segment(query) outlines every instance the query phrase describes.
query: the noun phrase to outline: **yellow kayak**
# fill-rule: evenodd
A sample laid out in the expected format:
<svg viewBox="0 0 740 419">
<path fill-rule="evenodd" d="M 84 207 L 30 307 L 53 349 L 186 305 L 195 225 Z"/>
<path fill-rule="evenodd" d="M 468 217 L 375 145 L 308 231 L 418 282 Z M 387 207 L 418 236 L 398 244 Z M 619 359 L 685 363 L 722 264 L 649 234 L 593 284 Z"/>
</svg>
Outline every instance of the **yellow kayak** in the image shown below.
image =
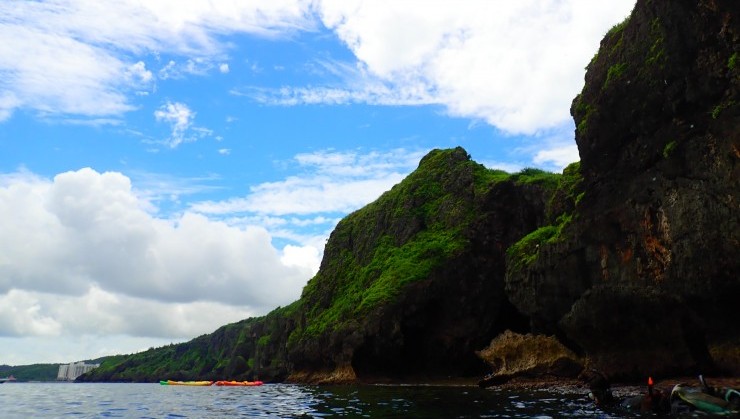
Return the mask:
<svg viewBox="0 0 740 419">
<path fill-rule="evenodd" d="M 181 381 L 167 380 L 164 380 L 160 381 L 161 386 L 162 385 L 169 385 L 192 386 L 209 386 L 213 384 L 213 382 L 211 381 Z"/>
</svg>

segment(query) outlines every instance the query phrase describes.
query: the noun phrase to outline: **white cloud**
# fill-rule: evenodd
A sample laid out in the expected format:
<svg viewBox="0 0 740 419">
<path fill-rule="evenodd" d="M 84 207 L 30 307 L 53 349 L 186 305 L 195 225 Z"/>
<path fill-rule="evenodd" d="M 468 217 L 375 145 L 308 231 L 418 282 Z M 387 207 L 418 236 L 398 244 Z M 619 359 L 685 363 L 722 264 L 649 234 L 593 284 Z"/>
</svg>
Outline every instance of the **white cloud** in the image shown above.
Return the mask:
<svg viewBox="0 0 740 419">
<path fill-rule="evenodd" d="M 0 95 L 0 123 L 10 118 L 16 108 L 18 108 L 21 102 L 14 93 L 10 92 L 2 92 Z"/>
<path fill-rule="evenodd" d="M 124 335 L 151 338 L 183 339 L 212 331 L 223 324 L 256 315 L 260 312 L 247 306 L 238 306 L 202 301 L 187 303 L 172 303 L 132 297 L 103 290 L 92 284 L 85 294 L 77 296 L 61 296 L 37 291 L 13 290 L 4 295 L 0 295 L 0 335 L 17 337 L 22 336 L 56 337 L 90 335 Z"/>
<path fill-rule="evenodd" d="M 445 105 L 451 114 L 482 119 L 506 132 L 531 134 L 557 126 L 569 119 L 568 111 L 570 102 L 582 85 L 583 68 L 594 54 L 603 35 L 610 26 L 624 18 L 632 8 L 635 0 L 622 0 L 608 3 L 585 0 L 553 1 L 528 0 L 516 2 L 502 1 L 471 1 L 455 2 L 412 0 L 400 2 L 323 0 L 320 9 L 323 22 L 343 40 L 369 72 L 381 80 L 391 91 L 407 88 L 418 96 L 406 94 L 396 97 L 405 100 L 414 97 Z M 359 95 L 356 88 L 343 92 L 321 88 L 308 90 L 295 88 L 284 93 L 284 104 L 303 101 L 307 103 L 348 101 L 347 96 L 358 100 L 392 102 L 387 96 Z"/>
<path fill-rule="evenodd" d="M 139 306 L 143 300 L 170 304 L 220 303 L 255 312 L 263 312 L 278 305 L 294 301 L 308 278 L 314 274 L 309 263 L 285 265 L 280 259 L 284 256 L 272 246 L 270 235 L 262 227 L 237 228 L 187 212 L 172 220 L 154 218 L 145 208 L 150 204 L 133 194 L 129 179 L 118 173 L 98 173 L 89 168 L 60 174 L 51 181 L 23 172 L 0 177 L 0 218 L 15 222 L 0 224 L 0 234 L 4 239 L 0 244 L 0 296 L 16 291 L 65 295 L 92 301 L 107 297 L 100 305 L 117 305 L 117 300 L 136 299 Z M 46 317 L 59 321 L 59 316 L 42 316 L 48 309 L 33 311 L 34 302 L 26 302 L 23 306 L 38 327 L 55 328 L 53 323 L 45 323 Z M 89 294 L 94 288 L 101 291 L 93 296 Z M 63 330 L 72 327 L 63 323 Z"/>
<path fill-rule="evenodd" d="M 275 182 L 266 182 L 250 188 L 250 194 L 244 197 L 215 202 L 210 201 L 193 204 L 192 210 L 200 213 L 221 215 L 243 213 L 268 214 L 281 216 L 288 215 L 304 215 L 326 213 L 345 213 L 359 208 L 370 202 L 399 182 L 417 165 L 424 152 L 398 149 L 384 153 L 374 152 L 368 153 L 325 151 L 297 155 L 294 160 L 304 170 L 303 174 L 288 177 L 284 180 Z"/>
<path fill-rule="evenodd" d="M 5 295 L 0 295 L 0 336 L 19 336 L 28 335 L 55 336 L 60 334 L 62 328 L 60 322 L 47 313 L 42 313 L 42 308 L 37 299 L 27 293 L 15 290 L 12 290 Z"/>
<path fill-rule="evenodd" d="M 176 79 L 182 77 L 181 71 L 177 68 L 177 64 L 174 60 L 170 60 L 158 71 L 158 75 L 159 79 L 163 80 L 172 79 Z"/>
<path fill-rule="evenodd" d="M 554 148 L 539 151 L 533 158 L 534 163 L 541 165 L 553 165 L 558 167 L 561 169 L 569 164 L 580 160 L 579 153 L 576 145 L 570 143 L 554 147 Z"/>
<path fill-rule="evenodd" d="M 519 171 L 526 167 L 527 165 L 521 163 L 513 162 L 491 161 L 484 161 L 480 163 L 489 169 L 502 170 L 508 173 L 514 173 Z"/>
<path fill-rule="evenodd" d="M 158 76 L 160 80 L 175 79 L 183 79 L 190 75 L 202 76 L 207 74 L 212 70 L 217 67 L 221 73 L 228 73 L 228 64 L 222 64 L 218 65 L 209 57 L 197 57 L 187 59 L 184 61 L 179 63 L 173 60 L 169 60 L 158 72 Z"/>
<path fill-rule="evenodd" d="M 211 58 L 222 57 L 228 45 L 216 40 L 219 36 L 229 33 L 247 33 L 265 37 L 274 37 L 315 28 L 315 19 L 308 15 L 309 1 L 287 0 L 264 2 L 182 2 L 177 0 L 100 2 L 91 0 L 60 0 L 52 2 L 0 2 L 0 75 L 0 93 L 0 121 L 9 118 L 16 109 L 29 109 L 45 114 L 75 114 L 81 116 L 116 116 L 133 109 L 129 96 L 143 83 L 151 82 L 152 73 L 141 66 L 139 57 L 156 50 L 186 57 L 186 70 L 198 73 L 213 66 Z"/>
<path fill-rule="evenodd" d="M 138 62 L 129 66 L 127 70 L 127 74 L 130 80 L 133 82 L 149 83 L 153 80 L 153 76 L 152 72 L 146 69 L 146 64 L 142 61 L 138 61 Z"/>
<path fill-rule="evenodd" d="M 527 165 L 539 167 L 555 172 L 560 172 L 569 164 L 580 160 L 578 149 L 576 145 L 573 141 L 573 134 L 574 130 L 573 121 L 568 122 L 555 129 L 551 130 L 547 135 L 538 135 L 521 141 L 521 145 L 516 148 L 515 153 L 522 155 L 531 156 L 531 162 Z"/>
<path fill-rule="evenodd" d="M 124 335 L 105 335 L 93 333 L 89 334 L 70 336 L 0 336 L 0 358 L 4 364 L 13 365 L 26 365 L 40 362 L 57 363 L 66 363 L 98 358 L 115 354 L 127 354 L 144 351 L 149 348 L 162 346 L 172 343 L 177 343 L 188 339 L 154 338 L 128 336 Z"/>
<path fill-rule="evenodd" d="M 89 168 L 57 175 L 52 181 L 24 170 L 0 175 L 0 218 L 14 223 L 0 223 L 0 288 L 0 334 L 6 342 L 34 342 L 47 349 L 51 338 L 57 340 L 56 361 L 64 362 L 114 353 L 133 352 L 211 332 L 223 324 L 260 314 L 296 300 L 306 282 L 318 269 L 324 241 L 340 217 L 324 215 L 334 207 L 317 207 L 320 212 L 306 216 L 297 214 L 287 217 L 254 214 L 254 219 L 214 221 L 187 211 L 171 219 L 156 218 L 158 197 L 171 187 L 183 194 L 208 190 L 211 178 L 181 180 L 144 173 L 136 176 L 138 186 L 135 193 L 130 178 L 115 172 L 99 173 Z M 347 185 L 364 186 L 375 178 L 388 183 L 365 201 L 371 200 L 392 185 L 393 174 L 409 172 L 423 153 L 397 150 L 393 153 L 369 153 L 328 151 L 298 155 L 294 161 L 308 173 L 334 177 L 335 187 L 354 194 Z M 28 353 L 23 356 L 0 349 L 0 358 L 19 363 L 49 360 L 49 355 Z M 286 244 L 279 250 L 271 243 L 277 236 L 297 244 Z M 286 200 L 292 196 L 288 190 L 278 186 Z M 256 223 L 275 229 L 272 234 Z"/>
<path fill-rule="evenodd" d="M 193 126 L 193 123 L 196 113 L 189 108 L 186 104 L 178 102 L 168 102 L 154 112 L 155 119 L 160 122 L 164 122 L 170 125 L 171 129 L 171 136 L 164 142 L 171 148 L 175 148 L 184 142 L 194 141 L 200 137 L 209 136 L 213 134 L 211 130 L 205 128 Z M 188 135 L 191 131 L 193 135 Z"/>
<path fill-rule="evenodd" d="M 314 271 L 318 271 L 320 262 L 319 251 L 314 247 L 306 246 L 300 247 L 298 246 L 288 245 L 284 247 L 281 262 L 287 266 L 308 267 Z"/>
</svg>

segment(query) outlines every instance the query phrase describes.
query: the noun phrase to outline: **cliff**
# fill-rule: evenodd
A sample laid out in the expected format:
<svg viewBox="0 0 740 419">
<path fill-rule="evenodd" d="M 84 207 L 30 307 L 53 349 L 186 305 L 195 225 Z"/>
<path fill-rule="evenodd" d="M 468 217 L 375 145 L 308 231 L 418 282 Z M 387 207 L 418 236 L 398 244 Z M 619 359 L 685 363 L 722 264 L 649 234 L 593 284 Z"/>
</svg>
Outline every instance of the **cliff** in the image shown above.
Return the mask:
<svg viewBox="0 0 740 419">
<path fill-rule="evenodd" d="M 561 335 L 571 346 L 588 355 L 595 366 L 613 375 L 665 374 L 716 369 L 740 374 L 740 329 L 730 319 L 737 318 L 737 305 L 740 294 L 740 217 L 738 195 L 740 144 L 740 111 L 738 53 L 740 5 L 737 1 L 684 1 L 666 2 L 639 0 L 630 17 L 607 33 L 587 70 L 585 87 L 570 108 L 577 126 L 576 139 L 581 157 L 584 193 L 569 224 L 557 242 L 542 243 L 537 254 L 524 269 L 509 269 L 506 289 L 517 308 L 532 318 L 533 330 Z"/>
<path fill-rule="evenodd" d="M 504 293 L 505 249 L 522 235 L 544 221 L 546 203 L 557 182 L 554 176 L 536 171 L 525 172 L 513 177 L 501 172 L 491 171 L 472 161 L 462 148 L 434 151 L 421 160 L 418 170 L 375 202 L 341 221 L 329 239 L 319 273 L 307 284 L 300 301 L 302 316 L 288 342 L 289 356 L 293 369 L 292 379 L 313 381 L 420 376 L 477 375 L 486 369 L 473 353 L 504 328 L 520 328 L 526 324 L 511 306 Z"/>
<path fill-rule="evenodd" d="M 527 331 L 527 319 L 516 312 L 504 294 L 505 250 L 525 233 L 545 223 L 552 197 L 558 193 L 562 177 L 530 168 L 515 175 L 488 169 L 470 160 L 466 150 L 434 150 L 422 159 L 417 170 L 374 202 L 342 220 L 330 236 L 318 274 L 305 286 L 301 298 L 290 306 L 277 309 L 266 316 L 229 325 L 187 343 L 154 349 L 107 362 L 81 380 L 156 381 L 163 377 L 176 379 L 257 378 L 270 381 L 339 382 L 362 380 L 412 379 L 484 374 L 488 368 L 474 353 L 504 329 Z"/>
<path fill-rule="evenodd" d="M 631 16 L 608 32 L 587 70 L 584 90 L 574 99 L 571 111 L 576 124 L 576 140 L 582 160 L 556 175 L 528 169 L 513 175 L 487 169 L 471 160 L 463 148 L 431 151 L 409 177 L 369 205 L 342 219 L 328 240 L 319 273 L 307 284 L 299 301 L 262 317 L 228 325 L 190 342 L 110 360 L 82 380 L 155 381 L 162 379 L 259 379 L 270 381 L 336 382 L 417 379 L 486 374 L 490 368 L 474 355 L 506 330 L 530 335 L 506 334 L 490 351 L 492 359 L 514 347 L 548 347 L 545 370 L 567 353 L 569 373 L 577 373 L 579 361 L 613 377 L 722 372 L 740 374 L 740 329 L 736 324 L 740 284 L 740 216 L 738 196 L 740 141 L 739 3 L 735 0 L 672 1 L 639 0 Z M 552 341 L 539 338 L 538 333 L 555 337 L 565 348 L 554 351 Z M 542 369 L 526 358 L 529 370 Z M 506 374 L 517 374 L 511 361 Z"/>
</svg>

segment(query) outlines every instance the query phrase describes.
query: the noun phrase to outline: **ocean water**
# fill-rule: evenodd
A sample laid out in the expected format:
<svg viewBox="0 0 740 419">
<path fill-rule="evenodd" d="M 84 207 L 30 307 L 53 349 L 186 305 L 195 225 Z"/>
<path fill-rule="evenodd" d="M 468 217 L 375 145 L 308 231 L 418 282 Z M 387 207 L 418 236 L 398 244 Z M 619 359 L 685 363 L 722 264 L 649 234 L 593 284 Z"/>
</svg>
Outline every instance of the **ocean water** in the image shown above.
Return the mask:
<svg viewBox="0 0 740 419">
<path fill-rule="evenodd" d="M 86 383 L 7 383 L 0 386 L 0 418 L 228 418 L 236 417 L 255 418 L 331 418 L 335 417 L 362 418 L 552 418 L 636 417 L 632 414 L 606 413 L 596 408 L 581 394 L 565 394 L 545 391 L 517 392 L 460 386 L 310 386 L 279 384 L 268 384 L 258 387 L 200 387 L 164 386 L 155 384 Z"/>
</svg>

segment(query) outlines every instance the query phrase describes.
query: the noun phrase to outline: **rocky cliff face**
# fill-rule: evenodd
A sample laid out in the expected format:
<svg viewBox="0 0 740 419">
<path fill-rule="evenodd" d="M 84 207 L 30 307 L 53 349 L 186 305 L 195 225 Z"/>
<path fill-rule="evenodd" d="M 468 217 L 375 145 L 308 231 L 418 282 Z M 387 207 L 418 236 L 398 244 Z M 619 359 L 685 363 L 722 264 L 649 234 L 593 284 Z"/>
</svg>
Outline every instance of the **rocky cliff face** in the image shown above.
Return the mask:
<svg viewBox="0 0 740 419">
<path fill-rule="evenodd" d="M 427 155 L 414 173 L 375 202 L 341 221 L 329 239 L 320 271 L 305 288 L 300 303 L 301 316 L 298 327 L 289 337 L 288 348 L 293 380 L 318 382 L 363 379 L 480 375 L 487 369 L 474 353 L 504 328 L 526 328 L 526 323 L 509 303 L 504 294 L 505 249 L 524 233 L 544 222 L 545 207 L 552 188 L 551 176 L 538 173 L 518 178 L 490 170 L 472 161 L 462 148 L 451 150 L 436 150 Z"/>
<path fill-rule="evenodd" d="M 663 2 L 640 0 L 629 18 L 609 31 L 587 70 L 585 87 L 571 108 L 577 126 L 576 139 L 580 151 L 584 193 L 560 241 L 542 244 L 536 259 L 523 270 L 509 270 L 507 286 L 512 302 L 532 319 L 533 329 L 557 334 L 576 349 L 589 355 L 594 365 L 616 376 L 685 372 L 693 368 L 709 371 L 713 366 L 739 373 L 738 344 L 740 329 L 734 323 L 740 298 L 740 165 L 740 66 L 738 60 L 740 29 L 740 2 L 729 0 Z"/>
</svg>

